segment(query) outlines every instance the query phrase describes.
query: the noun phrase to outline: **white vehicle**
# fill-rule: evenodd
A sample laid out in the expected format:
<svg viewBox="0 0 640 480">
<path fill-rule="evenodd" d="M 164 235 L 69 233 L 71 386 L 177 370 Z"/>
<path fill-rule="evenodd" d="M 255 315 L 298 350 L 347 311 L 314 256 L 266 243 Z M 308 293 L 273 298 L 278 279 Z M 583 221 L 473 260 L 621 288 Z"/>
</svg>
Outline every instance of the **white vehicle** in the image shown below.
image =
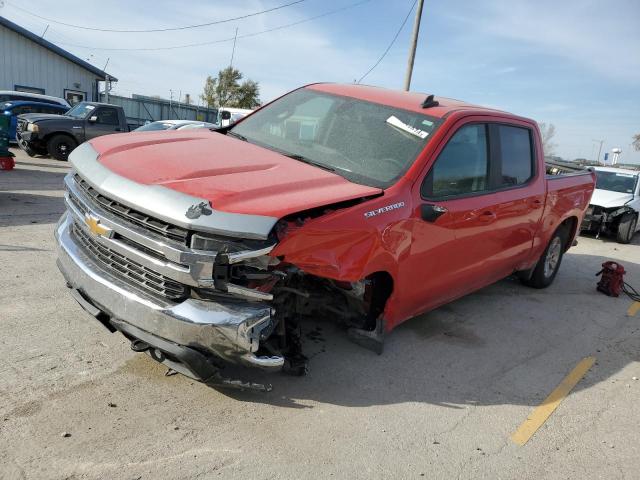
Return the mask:
<svg viewBox="0 0 640 480">
<path fill-rule="evenodd" d="M 230 125 L 236 122 L 240 119 L 248 115 L 254 111 L 250 109 L 233 108 L 227 107 L 221 107 L 218 111 L 218 115 L 217 122 L 222 127 Z"/>
<path fill-rule="evenodd" d="M 26 101 L 37 102 L 60 105 L 69 108 L 71 107 L 68 102 L 62 98 L 46 95 L 27 92 L 0 90 L 0 103 L 3 103 L 11 101 Z"/>
<path fill-rule="evenodd" d="M 178 130 L 194 128 L 213 128 L 218 126 L 218 125 L 211 123 L 194 120 L 162 120 L 160 121 L 151 122 L 135 129 L 136 132 L 149 131 L 172 130 Z"/>
<path fill-rule="evenodd" d="M 595 167 L 596 177 L 596 186 L 589 206 L 581 226 L 581 230 L 594 232 L 615 234 L 619 243 L 630 243 L 633 236 L 640 228 L 640 223 L 638 219 L 640 211 L 640 171 L 613 167 Z"/>
</svg>

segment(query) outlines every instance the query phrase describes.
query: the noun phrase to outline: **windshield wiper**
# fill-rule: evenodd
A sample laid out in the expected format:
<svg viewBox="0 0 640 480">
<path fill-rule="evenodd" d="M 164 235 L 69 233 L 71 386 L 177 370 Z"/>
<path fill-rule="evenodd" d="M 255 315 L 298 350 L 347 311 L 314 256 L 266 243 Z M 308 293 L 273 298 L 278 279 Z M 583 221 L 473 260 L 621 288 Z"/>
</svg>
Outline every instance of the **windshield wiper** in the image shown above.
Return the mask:
<svg viewBox="0 0 640 480">
<path fill-rule="evenodd" d="M 298 154 L 287 153 L 283 153 L 283 155 L 296 160 L 318 167 L 331 172 L 335 172 L 335 168 L 322 163 L 316 162 L 308 158 Z"/>
<path fill-rule="evenodd" d="M 230 130 L 225 133 L 228 135 L 230 135 L 243 141 L 247 142 L 248 140 L 246 137 Z"/>
</svg>

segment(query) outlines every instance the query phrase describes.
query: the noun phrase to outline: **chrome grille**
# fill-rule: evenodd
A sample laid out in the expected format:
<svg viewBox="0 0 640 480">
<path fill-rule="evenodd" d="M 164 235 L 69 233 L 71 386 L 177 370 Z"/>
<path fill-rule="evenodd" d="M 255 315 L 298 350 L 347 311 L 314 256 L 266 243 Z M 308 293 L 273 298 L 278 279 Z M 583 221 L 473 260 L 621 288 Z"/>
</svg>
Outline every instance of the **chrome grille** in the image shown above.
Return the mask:
<svg viewBox="0 0 640 480">
<path fill-rule="evenodd" d="M 24 131 L 28 122 L 25 120 L 19 118 L 17 122 L 16 130 L 19 132 L 20 132 Z"/>
<path fill-rule="evenodd" d="M 148 229 L 165 237 L 183 244 L 187 245 L 189 234 L 188 230 L 171 224 L 138 211 L 106 197 L 97 191 L 77 174 L 73 175 L 76 184 L 89 199 L 96 203 L 96 205 L 125 220 Z"/>
<path fill-rule="evenodd" d="M 145 267 L 102 245 L 85 232 L 83 228 L 74 223 L 72 229 L 73 235 L 79 244 L 102 269 L 132 284 L 140 287 L 144 290 L 174 300 L 184 299 L 189 293 L 189 288 L 181 283 L 172 280 Z"/>
</svg>

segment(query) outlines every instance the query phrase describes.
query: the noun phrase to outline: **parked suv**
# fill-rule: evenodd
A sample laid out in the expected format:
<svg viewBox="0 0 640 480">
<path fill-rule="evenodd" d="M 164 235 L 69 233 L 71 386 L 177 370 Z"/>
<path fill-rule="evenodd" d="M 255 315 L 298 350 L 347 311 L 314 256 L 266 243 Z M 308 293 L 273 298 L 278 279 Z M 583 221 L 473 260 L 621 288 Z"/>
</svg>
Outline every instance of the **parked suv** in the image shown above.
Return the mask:
<svg viewBox="0 0 640 480">
<path fill-rule="evenodd" d="M 70 107 L 69 103 L 65 100 L 61 98 L 52 96 L 27 92 L 14 91 L 0 90 L 0 103 L 11 101 L 29 101 L 59 105 L 69 109 Z"/>
</svg>

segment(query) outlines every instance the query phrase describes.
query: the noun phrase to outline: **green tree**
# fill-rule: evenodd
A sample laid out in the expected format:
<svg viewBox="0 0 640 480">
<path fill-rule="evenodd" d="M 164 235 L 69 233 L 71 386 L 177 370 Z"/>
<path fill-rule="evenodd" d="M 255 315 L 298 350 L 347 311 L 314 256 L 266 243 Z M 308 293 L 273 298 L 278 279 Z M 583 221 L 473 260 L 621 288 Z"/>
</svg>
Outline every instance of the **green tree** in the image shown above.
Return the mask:
<svg viewBox="0 0 640 480">
<path fill-rule="evenodd" d="M 251 109 L 260 105 L 259 92 L 259 83 L 252 80 L 246 80 L 240 83 L 243 78 L 242 73 L 238 70 L 231 67 L 227 67 L 219 72 L 217 78 L 210 76 L 207 77 L 201 99 L 210 107 L 220 107 L 243 108 Z"/>
</svg>

